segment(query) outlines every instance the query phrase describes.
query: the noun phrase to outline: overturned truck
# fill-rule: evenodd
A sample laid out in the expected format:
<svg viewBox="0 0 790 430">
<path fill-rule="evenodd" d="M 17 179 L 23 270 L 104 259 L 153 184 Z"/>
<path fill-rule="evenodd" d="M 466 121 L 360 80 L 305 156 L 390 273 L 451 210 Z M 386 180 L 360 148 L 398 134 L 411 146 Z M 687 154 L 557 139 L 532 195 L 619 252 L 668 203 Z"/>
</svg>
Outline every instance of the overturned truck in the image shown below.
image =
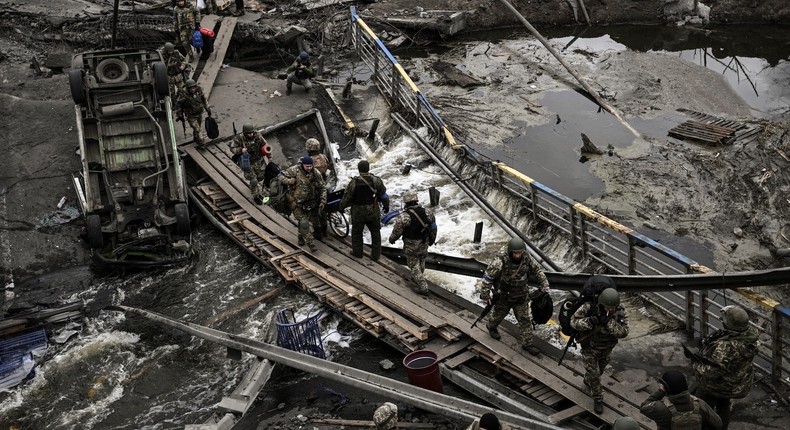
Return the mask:
<svg viewBox="0 0 790 430">
<path fill-rule="evenodd" d="M 82 170 L 72 178 L 87 228 L 87 239 L 93 251 L 94 261 L 101 265 L 143 267 L 175 264 L 189 259 L 193 254 L 185 173 L 178 153 L 173 123 L 167 73 L 160 52 L 148 50 L 112 50 L 74 55 L 69 76 L 70 89 L 75 106 Z"/>
</svg>

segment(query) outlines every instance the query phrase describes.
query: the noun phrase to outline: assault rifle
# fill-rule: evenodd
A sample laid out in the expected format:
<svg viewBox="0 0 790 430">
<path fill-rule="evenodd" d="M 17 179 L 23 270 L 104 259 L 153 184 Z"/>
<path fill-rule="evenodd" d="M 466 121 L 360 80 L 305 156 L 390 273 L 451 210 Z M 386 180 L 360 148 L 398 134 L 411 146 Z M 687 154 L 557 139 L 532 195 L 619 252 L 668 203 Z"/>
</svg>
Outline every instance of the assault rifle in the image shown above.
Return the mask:
<svg viewBox="0 0 790 430">
<path fill-rule="evenodd" d="M 494 293 L 489 303 L 485 306 L 483 310 L 479 316 L 471 326 L 471 328 L 474 328 L 478 322 L 479 322 L 488 315 L 493 307 L 493 306 L 497 301 L 499 298 L 499 294 L 495 293 Z"/>
<path fill-rule="evenodd" d="M 695 362 L 711 366 L 717 368 L 723 367 L 718 363 L 698 353 L 694 352 L 686 345 L 681 343 L 685 356 Z"/>
<path fill-rule="evenodd" d="M 578 333 L 576 333 L 569 337 L 568 341 L 565 346 L 562 353 L 561 357 L 558 362 L 558 365 L 562 365 L 561 364 L 568 351 L 570 347 L 576 347 L 576 343 L 575 342 L 578 335 Z"/>
</svg>

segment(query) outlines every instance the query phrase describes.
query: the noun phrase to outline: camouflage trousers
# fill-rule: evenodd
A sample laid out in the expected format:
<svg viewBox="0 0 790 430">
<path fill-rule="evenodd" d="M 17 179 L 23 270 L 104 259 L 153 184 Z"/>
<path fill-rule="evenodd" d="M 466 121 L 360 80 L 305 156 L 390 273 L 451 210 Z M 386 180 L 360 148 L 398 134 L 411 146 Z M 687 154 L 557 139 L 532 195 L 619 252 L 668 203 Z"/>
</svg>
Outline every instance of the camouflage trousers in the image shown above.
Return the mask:
<svg viewBox="0 0 790 430">
<path fill-rule="evenodd" d="M 404 243 L 403 252 L 406 258 L 408 266 L 412 274 L 413 278 L 419 289 L 424 291 L 428 290 L 428 285 L 424 275 L 425 267 L 425 263 L 428 253 L 428 245 L 427 241 L 422 240 L 404 239 Z"/>
<path fill-rule="evenodd" d="M 189 125 L 193 131 L 193 138 L 196 143 L 200 145 L 205 144 L 205 140 L 202 131 L 202 115 L 197 116 L 188 116 L 186 119 Z"/>
<path fill-rule="evenodd" d="M 259 184 L 262 184 L 263 179 L 264 165 L 262 160 L 257 161 L 250 164 L 251 170 L 244 172 L 244 176 L 248 183 L 249 188 L 253 197 L 263 197 Z"/>
<path fill-rule="evenodd" d="M 521 341 L 522 345 L 532 345 L 532 326 L 529 309 L 530 302 L 528 300 L 523 303 L 515 305 L 510 305 L 503 301 L 497 301 L 494 305 L 487 323 L 486 327 L 490 330 L 497 327 L 505 318 L 512 309 L 518 323 L 521 334 Z"/>
<path fill-rule="evenodd" d="M 581 351 L 583 366 L 585 370 L 584 381 L 589 388 L 591 397 L 595 400 L 602 400 L 603 396 L 601 382 L 601 376 L 609 362 L 613 348 L 606 349 L 584 348 L 583 346 Z"/>
<path fill-rule="evenodd" d="M 171 106 L 175 107 L 176 104 L 177 94 L 183 90 L 184 86 L 184 79 L 183 74 L 179 73 L 179 74 L 173 76 L 169 76 L 168 81 L 171 100 Z"/>
<path fill-rule="evenodd" d="M 207 0 L 205 2 L 207 14 L 216 14 L 218 11 L 216 0 Z"/>
<path fill-rule="evenodd" d="M 299 238 L 304 239 L 305 243 L 309 245 L 314 242 L 313 228 L 320 228 L 319 212 L 317 207 L 310 210 L 306 210 L 298 203 L 294 205 L 293 213 L 298 225 L 298 232 Z"/>
<path fill-rule="evenodd" d="M 183 50 L 183 56 L 188 57 L 187 62 L 193 60 L 187 56 L 194 56 L 194 48 L 191 43 L 193 33 L 195 32 L 194 28 L 189 29 L 183 29 L 178 32 L 177 45 L 181 46 Z"/>
</svg>

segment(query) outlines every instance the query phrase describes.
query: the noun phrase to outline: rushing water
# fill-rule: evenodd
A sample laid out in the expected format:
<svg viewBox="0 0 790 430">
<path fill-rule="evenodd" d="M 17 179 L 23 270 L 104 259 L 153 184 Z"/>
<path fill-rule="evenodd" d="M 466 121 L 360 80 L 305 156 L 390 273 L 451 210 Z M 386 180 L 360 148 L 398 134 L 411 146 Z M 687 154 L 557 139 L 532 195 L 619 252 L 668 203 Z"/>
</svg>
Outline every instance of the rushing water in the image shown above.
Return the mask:
<svg viewBox="0 0 790 430">
<path fill-rule="evenodd" d="M 0 423 L 7 427 L 38 429 L 148 429 L 181 428 L 186 424 L 203 422 L 223 396 L 231 393 L 250 365 L 252 358 L 245 354 L 242 363 L 226 359 L 224 349 L 159 325 L 114 311 L 103 311 L 99 317 L 89 319 L 79 336 L 64 345 L 52 348 L 31 381 L 0 395 Z M 200 256 L 188 266 L 172 270 L 100 279 L 88 290 L 68 299 L 91 298 L 99 289 L 116 289 L 122 303 L 238 334 L 260 338 L 274 311 L 286 306 L 296 307 L 298 315 L 304 315 L 317 304 L 311 297 L 294 288 L 284 286 L 277 275 L 254 260 L 206 223 L 194 232 Z M 706 32 L 662 28 L 656 31 L 625 27 L 586 30 L 573 44 L 595 50 L 612 49 L 656 50 L 720 69 L 755 112 L 773 114 L 788 108 L 786 49 L 790 32 L 765 31 L 761 36 L 735 37 L 750 28 L 717 29 Z M 509 239 L 480 209 L 471 205 L 466 197 L 410 139 L 402 139 L 371 153 L 365 144 L 362 155 L 371 161 L 371 171 L 383 178 L 395 208 L 401 207 L 400 196 L 407 190 L 417 191 L 423 205 L 428 203 L 427 188 L 436 187 L 441 194 L 440 205 L 435 208 L 440 237 L 431 251 L 486 260 Z M 540 102 L 563 118 L 562 123 L 530 129 L 526 124 L 520 132 L 523 138 L 536 139 L 537 145 L 581 128 L 611 127 L 611 122 L 602 121 L 596 107 L 576 93 L 571 91 L 549 94 Z M 548 145 L 537 152 L 531 150 L 524 171 L 531 176 L 547 175 L 545 182 L 573 196 L 591 195 L 598 187 L 582 163 L 552 162 L 553 158 L 567 161 Z M 348 353 L 349 344 L 368 338 L 362 330 L 339 323 L 337 315 L 324 320 L 325 347 L 331 357 Z M 428 270 L 427 279 L 474 302 L 475 279 Z M 283 288 L 276 297 L 217 321 L 225 311 L 277 288 Z M 350 176 L 356 175 L 356 159 L 342 161 L 338 169 L 339 184 L 344 185 Z M 472 233 L 478 220 L 486 224 L 483 244 L 472 244 Z M 568 44 L 575 35 L 547 33 L 559 44 Z M 381 232 L 385 244 L 392 227 L 386 225 Z M 413 166 L 408 175 L 401 175 L 402 166 L 407 163 Z M 653 124 L 658 134 L 666 126 Z"/>
</svg>

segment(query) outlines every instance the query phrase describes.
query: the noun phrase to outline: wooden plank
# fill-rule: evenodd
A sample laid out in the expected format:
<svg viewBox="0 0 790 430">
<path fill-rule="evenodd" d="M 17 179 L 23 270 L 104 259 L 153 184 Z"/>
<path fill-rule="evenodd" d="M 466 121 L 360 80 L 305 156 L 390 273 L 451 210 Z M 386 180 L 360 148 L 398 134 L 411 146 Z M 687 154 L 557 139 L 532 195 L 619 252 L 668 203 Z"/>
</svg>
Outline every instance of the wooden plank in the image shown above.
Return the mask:
<svg viewBox="0 0 790 430">
<path fill-rule="evenodd" d="M 436 352 L 438 361 L 441 361 L 457 353 L 466 349 L 476 341 L 468 337 L 463 339 L 453 342 L 440 349 Z"/>
<path fill-rule="evenodd" d="M 469 360 L 477 357 L 477 354 L 472 351 L 468 350 L 451 358 L 442 362 L 449 368 L 453 369 Z"/>
<path fill-rule="evenodd" d="M 569 419 L 579 415 L 586 412 L 584 408 L 578 405 L 575 405 L 568 408 L 548 416 L 547 421 L 552 424 L 559 424 Z"/>
<path fill-rule="evenodd" d="M 236 17 L 224 17 L 218 32 L 215 36 L 214 45 L 214 51 L 206 61 L 203 69 L 198 80 L 198 85 L 203 89 L 206 99 L 210 101 L 210 96 L 217 76 L 220 69 L 232 37 L 237 21 Z M 210 15 L 202 18 L 201 25 L 206 28 L 213 29 L 214 25 L 217 20 L 216 16 Z"/>
</svg>

